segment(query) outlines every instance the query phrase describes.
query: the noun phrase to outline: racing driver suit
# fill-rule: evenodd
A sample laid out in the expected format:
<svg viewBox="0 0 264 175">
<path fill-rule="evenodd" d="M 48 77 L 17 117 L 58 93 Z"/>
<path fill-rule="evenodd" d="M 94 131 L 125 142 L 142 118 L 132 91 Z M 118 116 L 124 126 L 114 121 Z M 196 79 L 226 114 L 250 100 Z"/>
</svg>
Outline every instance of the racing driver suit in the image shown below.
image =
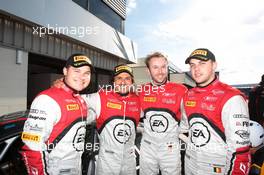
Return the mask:
<svg viewBox="0 0 264 175">
<path fill-rule="evenodd" d="M 170 82 L 166 82 L 164 85 L 158 86 L 152 85 L 152 83 L 148 83 L 142 86 L 142 90 L 139 94 L 140 99 L 141 103 L 142 113 L 142 117 L 144 129 L 143 130 L 141 143 L 140 150 L 140 175 L 155 175 L 159 173 L 159 169 L 163 175 L 177 175 L 181 174 L 181 165 L 180 148 L 178 136 L 178 128 L 181 117 L 181 112 L 180 105 L 183 97 L 187 89 L 182 85 Z"/>
<path fill-rule="evenodd" d="M 77 175 L 82 173 L 81 164 L 81 156 L 83 152 L 85 133 L 85 127 L 87 112 L 87 107 L 85 101 L 81 98 L 79 94 L 74 93 L 70 87 L 64 85 L 60 88 L 53 87 L 42 92 L 35 98 L 31 106 L 30 112 L 24 126 L 22 136 L 22 140 L 25 144 L 22 148 L 22 154 L 29 175 L 40 175 L 47 174 L 51 175 L 64 174 L 72 174 Z"/>
<path fill-rule="evenodd" d="M 237 175 L 248 174 L 250 164 L 249 143 L 249 120 L 247 104 L 242 94 L 237 89 L 220 82 L 216 77 L 213 82 L 204 87 L 196 87 L 189 90 L 185 95 L 183 103 L 185 111 L 184 111 L 180 127 L 185 131 L 189 131 L 189 136 L 187 140 L 187 146 L 185 158 L 185 174 L 190 175 L 228 174 Z"/>
<path fill-rule="evenodd" d="M 112 91 L 100 90 L 98 93 L 90 94 L 84 97 L 89 105 L 89 123 L 92 118 L 96 119 L 96 126 L 99 136 L 100 149 L 97 161 L 96 174 L 99 175 L 104 175 L 108 174 L 115 175 L 136 175 L 136 162 L 134 149 L 136 132 L 136 127 L 139 121 L 140 115 L 140 104 L 138 96 L 132 92 L 124 96 Z"/>
</svg>

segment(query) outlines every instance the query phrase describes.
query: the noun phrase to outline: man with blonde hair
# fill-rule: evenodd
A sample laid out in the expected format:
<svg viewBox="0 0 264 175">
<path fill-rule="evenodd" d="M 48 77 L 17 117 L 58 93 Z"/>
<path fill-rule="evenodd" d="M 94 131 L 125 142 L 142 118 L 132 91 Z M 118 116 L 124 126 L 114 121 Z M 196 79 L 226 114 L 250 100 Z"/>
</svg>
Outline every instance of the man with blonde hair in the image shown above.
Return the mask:
<svg viewBox="0 0 264 175">
<path fill-rule="evenodd" d="M 148 55 L 145 61 L 149 73 L 152 80 L 150 83 L 143 85 L 143 91 L 139 93 L 141 103 L 142 113 L 141 119 L 144 128 L 141 142 L 140 153 L 140 175 L 156 175 L 161 171 L 162 175 L 181 175 L 181 165 L 180 148 L 178 136 L 178 127 L 181 117 L 181 101 L 187 89 L 182 85 L 168 81 L 168 61 L 166 56 L 159 52 L 155 52 L 155 53 Z"/>
</svg>

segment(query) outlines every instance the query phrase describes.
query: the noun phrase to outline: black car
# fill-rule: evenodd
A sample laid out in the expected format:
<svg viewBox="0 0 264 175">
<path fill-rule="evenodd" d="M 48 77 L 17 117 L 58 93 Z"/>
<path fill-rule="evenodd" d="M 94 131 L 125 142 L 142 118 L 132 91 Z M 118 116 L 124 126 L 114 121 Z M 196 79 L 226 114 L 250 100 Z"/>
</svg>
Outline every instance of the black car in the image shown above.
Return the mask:
<svg viewBox="0 0 264 175">
<path fill-rule="evenodd" d="M 26 119 L 27 119 L 28 111 L 20 111 L 18 112 L 12 113 L 1 116 L 0 117 L 0 174 L 5 175 L 13 175 L 22 174 L 20 175 L 26 174 L 26 170 L 23 162 L 21 154 L 19 153 L 20 151 L 21 146 L 23 145 L 20 136 L 23 129 L 23 126 Z"/>
</svg>

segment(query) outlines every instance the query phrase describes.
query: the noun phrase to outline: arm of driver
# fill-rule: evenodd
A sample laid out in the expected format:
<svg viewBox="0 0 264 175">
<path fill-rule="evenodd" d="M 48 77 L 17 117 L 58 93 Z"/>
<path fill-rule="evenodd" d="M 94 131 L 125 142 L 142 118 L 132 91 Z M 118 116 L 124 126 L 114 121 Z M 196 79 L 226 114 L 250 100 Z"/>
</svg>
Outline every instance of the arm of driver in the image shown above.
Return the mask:
<svg viewBox="0 0 264 175">
<path fill-rule="evenodd" d="M 29 174 L 36 172 L 40 174 L 42 173 L 45 166 L 43 158 L 43 151 L 47 149 L 46 141 L 47 141 L 52 131 L 54 125 L 59 121 L 61 116 L 61 112 L 60 107 L 57 102 L 50 97 L 46 95 L 41 95 L 36 97 L 33 102 L 31 106 L 30 112 L 26 121 L 24 125 L 22 136 L 22 141 L 26 144 L 22 149 L 22 154 L 24 158 L 27 168 Z"/>
<path fill-rule="evenodd" d="M 229 174 L 247 174 L 250 164 L 249 143 L 250 145 L 249 136 L 249 116 L 248 111 L 247 104 L 243 97 L 238 95 L 232 97 L 227 101 L 223 107 L 222 114 L 222 120 L 225 131 L 226 140 L 227 148 L 227 161 L 226 159 L 227 166 L 226 170 L 227 170 Z"/>
<path fill-rule="evenodd" d="M 88 115 L 87 120 L 87 124 L 89 124 L 93 122 L 100 116 L 101 108 L 101 102 L 99 93 L 91 93 L 93 94 L 88 94 L 82 95 L 83 99 L 86 101 L 87 107 L 88 111 L 87 109 Z"/>
<path fill-rule="evenodd" d="M 140 117 L 140 121 L 137 127 L 137 133 L 143 133 L 144 129 L 143 116 L 144 118 L 144 113 L 141 109 Z"/>
<path fill-rule="evenodd" d="M 184 107 L 184 103 L 182 99 L 181 104 L 181 117 L 180 126 L 179 130 L 180 128 L 180 133 L 187 133 L 189 130 L 189 124 L 186 112 Z"/>
</svg>

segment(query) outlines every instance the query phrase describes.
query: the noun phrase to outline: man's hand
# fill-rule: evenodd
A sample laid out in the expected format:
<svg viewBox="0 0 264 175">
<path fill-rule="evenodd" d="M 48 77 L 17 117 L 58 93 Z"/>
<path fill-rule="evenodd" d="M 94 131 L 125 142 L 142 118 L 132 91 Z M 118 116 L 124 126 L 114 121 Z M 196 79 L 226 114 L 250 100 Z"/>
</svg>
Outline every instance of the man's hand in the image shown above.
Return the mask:
<svg viewBox="0 0 264 175">
<path fill-rule="evenodd" d="M 60 88 L 64 85 L 63 80 L 63 78 L 59 78 L 61 79 L 57 79 L 52 83 L 52 87 Z"/>
</svg>

